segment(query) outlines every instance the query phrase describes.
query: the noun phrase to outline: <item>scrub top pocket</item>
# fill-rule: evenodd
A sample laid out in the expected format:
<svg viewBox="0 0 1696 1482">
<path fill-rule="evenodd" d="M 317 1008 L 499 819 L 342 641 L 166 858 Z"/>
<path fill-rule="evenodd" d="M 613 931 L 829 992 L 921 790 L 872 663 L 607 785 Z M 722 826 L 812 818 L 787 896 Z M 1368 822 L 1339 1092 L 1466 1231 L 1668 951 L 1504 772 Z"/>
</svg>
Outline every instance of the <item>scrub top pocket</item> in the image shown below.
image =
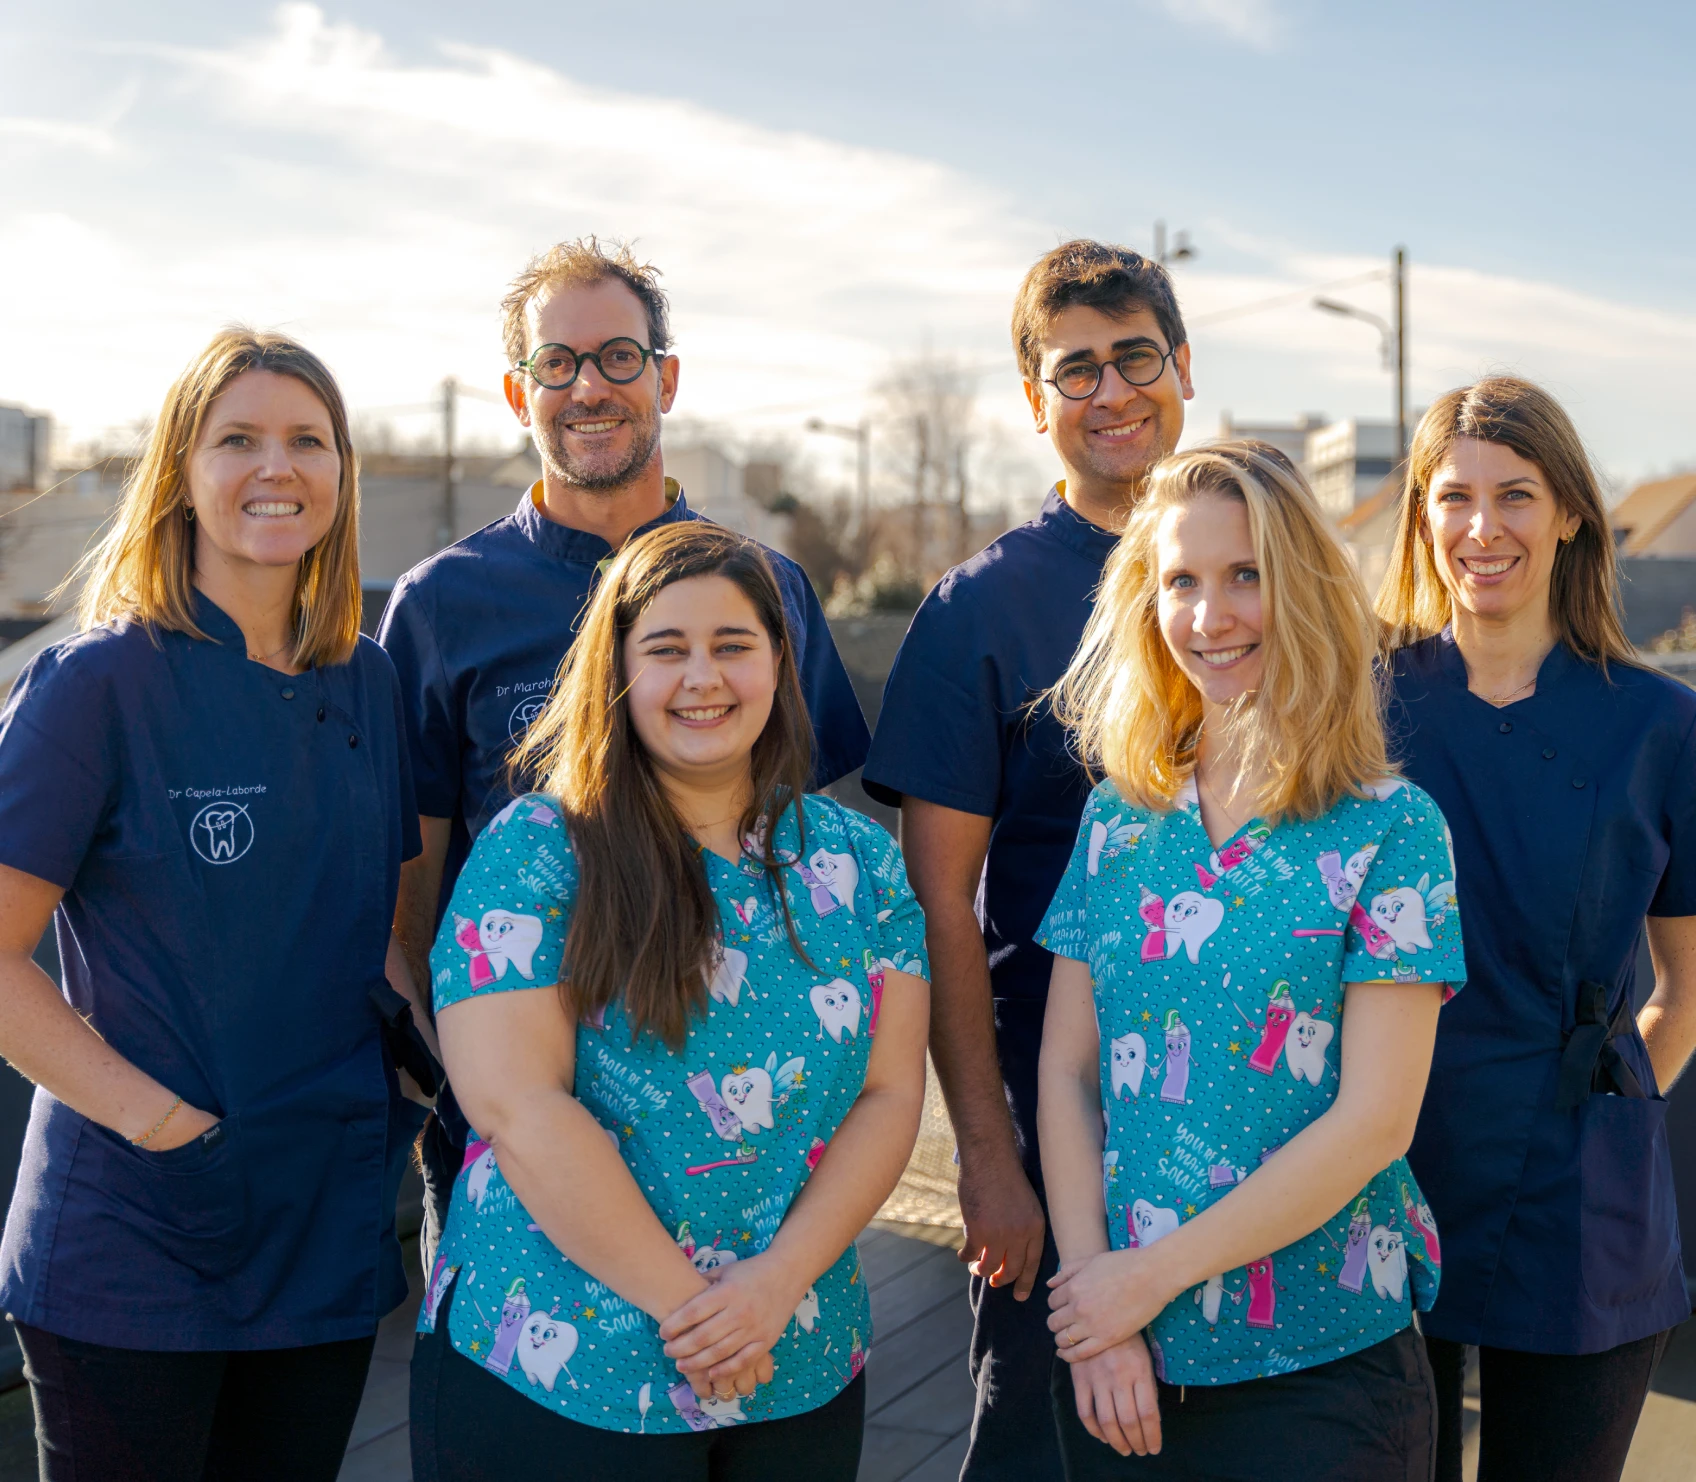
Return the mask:
<svg viewBox="0 0 1696 1482">
<path fill-rule="evenodd" d="M 1678 1254 L 1678 1242 L 1666 1233 L 1676 1229 L 1671 1167 L 1665 1128 L 1667 1103 L 1660 1097 L 1632 1097 L 1595 1092 L 1580 1109 L 1582 1277 L 1586 1294 L 1597 1306 L 1613 1306 L 1636 1301 L 1664 1281 Z"/>
<path fill-rule="evenodd" d="M 179 1147 L 153 1154 L 99 1124 L 88 1122 L 78 1156 L 78 1173 L 101 1189 L 105 1199 L 119 1206 L 124 1223 L 163 1254 L 206 1278 L 222 1277 L 241 1264 L 247 1253 L 249 1199 L 239 1116 L 232 1113 L 200 1136 Z"/>
</svg>

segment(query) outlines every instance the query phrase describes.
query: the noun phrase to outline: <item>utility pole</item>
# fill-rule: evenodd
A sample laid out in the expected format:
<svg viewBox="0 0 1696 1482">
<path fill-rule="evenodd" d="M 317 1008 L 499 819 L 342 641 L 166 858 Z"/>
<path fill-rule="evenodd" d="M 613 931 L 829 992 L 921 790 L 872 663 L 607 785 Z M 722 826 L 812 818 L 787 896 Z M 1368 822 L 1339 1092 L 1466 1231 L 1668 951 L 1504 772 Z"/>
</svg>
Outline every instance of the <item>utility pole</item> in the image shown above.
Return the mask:
<svg viewBox="0 0 1696 1482">
<path fill-rule="evenodd" d="M 1405 279 L 1405 248 L 1398 246 L 1394 254 L 1393 291 L 1397 444 L 1396 467 L 1400 466 L 1408 455 L 1406 384 L 1406 328 L 1404 283 Z"/>
<path fill-rule="evenodd" d="M 444 548 L 454 542 L 457 523 L 456 512 L 455 461 L 455 421 L 457 380 L 450 376 L 443 380 L 441 412 L 442 417 L 443 477 L 441 519 L 437 532 L 437 549 Z"/>
</svg>

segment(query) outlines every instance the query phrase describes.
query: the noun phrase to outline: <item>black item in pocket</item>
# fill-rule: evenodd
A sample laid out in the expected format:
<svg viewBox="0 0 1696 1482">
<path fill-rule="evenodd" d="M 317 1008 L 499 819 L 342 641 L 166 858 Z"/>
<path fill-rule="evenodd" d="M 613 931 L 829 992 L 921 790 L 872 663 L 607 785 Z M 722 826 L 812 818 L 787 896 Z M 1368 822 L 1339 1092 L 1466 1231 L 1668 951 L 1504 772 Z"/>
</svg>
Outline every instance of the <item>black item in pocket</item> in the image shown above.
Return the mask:
<svg viewBox="0 0 1696 1482">
<path fill-rule="evenodd" d="M 89 1170 L 113 1216 L 162 1253 L 207 1278 L 221 1277 L 239 1266 L 247 1254 L 249 1200 L 239 1115 L 230 1115 L 187 1143 L 164 1152 L 150 1152 L 97 1123 L 88 1123 L 89 1140 L 85 1144 L 98 1166 Z"/>
<path fill-rule="evenodd" d="M 1674 1186 L 1665 1128 L 1667 1104 L 1662 1097 L 1634 1097 L 1600 1093 L 1590 1095 L 1580 1109 L 1581 1211 L 1581 1266 L 1585 1292 L 1597 1306 L 1618 1306 L 1648 1296 L 1663 1282 L 1678 1253 Z"/>
</svg>

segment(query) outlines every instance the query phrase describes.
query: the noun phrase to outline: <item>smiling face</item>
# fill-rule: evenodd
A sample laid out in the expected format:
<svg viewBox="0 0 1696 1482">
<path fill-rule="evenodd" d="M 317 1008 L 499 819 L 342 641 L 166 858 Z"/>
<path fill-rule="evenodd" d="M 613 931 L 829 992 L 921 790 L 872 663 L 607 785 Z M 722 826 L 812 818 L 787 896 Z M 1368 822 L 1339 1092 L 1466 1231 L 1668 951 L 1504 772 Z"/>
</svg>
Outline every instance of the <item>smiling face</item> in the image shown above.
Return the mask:
<svg viewBox="0 0 1696 1482">
<path fill-rule="evenodd" d="M 1208 706 L 1222 706 L 1258 688 L 1263 670 L 1263 617 L 1261 580 L 1245 504 L 1235 497 L 1207 492 L 1162 515 L 1155 540 L 1160 631 L 1173 658 Z"/>
<path fill-rule="evenodd" d="M 1552 571 L 1561 539 L 1575 533 L 1581 522 L 1577 514 L 1563 514 L 1541 469 L 1505 445 L 1459 437 L 1431 479 L 1422 510 L 1438 575 L 1458 610 L 1488 622 L 1505 622 L 1526 614 L 1547 615 Z"/>
<path fill-rule="evenodd" d="M 197 442 L 186 461 L 187 501 L 195 516 L 195 565 L 197 572 L 293 566 L 330 531 L 338 507 L 341 467 L 330 416 L 321 399 L 306 383 L 290 375 L 252 369 L 234 378 L 209 407 Z"/>
<path fill-rule="evenodd" d="M 1186 343 L 1164 361 L 1159 378 L 1145 386 L 1130 386 L 1112 363 L 1128 354 L 1161 356 L 1171 349 L 1152 310 L 1135 308 L 1119 319 L 1094 308 L 1074 304 L 1055 316 L 1041 342 L 1040 381 L 1023 383 L 1038 432 L 1048 435 L 1066 472 L 1068 500 L 1083 507 L 1125 508 L 1134 500 L 1153 464 L 1175 448 L 1184 424 L 1183 402 L 1195 394 L 1189 377 L 1190 351 Z M 1074 360 L 1088 360 L 1104 367 L 1094 394 L 1079 400 L 1067 399 L 1050 383 L 1062 366 Z"/>
<path fill-rule="evenodd" d="M 683 579 L 664 587 L 637 619 L 625 639 L 623 656 L 628 685 L 626 700 L 631 724 L 657 771 L 689 786 L 713 786 L 745 776 L 750 755 L 770 716 L 779 674 L 779 656 L 750 599 L 727 577 L 712 575 Z"/>
<path fill-rule="evenodd" d="M 507 399 L 522 424 L 532 429 L 539 455 L 550 474 L 582 490 L 612 492 L 633 481 L 659 455 L 661 415 L 670 410 L 677 390 L 678 362 L 670 356 L 648 361 L 635 381 L 621 385 L 607 381 L 593 363 L 585 361 L 572 383 L 560 390 L 544 388 L 525 372 L 510 370 L 506 377 Z M 610 279 L 592 283 L 564 283 L 532 300 L 527 312 L 527 355 L 543 344 L 563 344 L 578 352 L 597 350 L 611 339 L 625 337 L 651 349 L 647 316 L 639 299 L 621 282 Z"/>
</svg>

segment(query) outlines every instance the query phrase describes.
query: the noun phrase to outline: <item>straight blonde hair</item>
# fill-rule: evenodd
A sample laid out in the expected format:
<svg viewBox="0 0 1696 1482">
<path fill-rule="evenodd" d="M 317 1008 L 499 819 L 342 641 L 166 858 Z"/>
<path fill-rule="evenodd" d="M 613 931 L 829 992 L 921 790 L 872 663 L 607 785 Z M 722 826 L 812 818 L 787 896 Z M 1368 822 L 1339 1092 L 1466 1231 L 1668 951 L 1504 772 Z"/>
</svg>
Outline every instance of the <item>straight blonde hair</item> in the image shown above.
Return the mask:
<svg viewBox="0 0 1696 1482">
<path fill-rule="evenodd" d="M 1071 729 L 1091 779 L 1105 773 L 1128 803 L 1169 811 L 1195 763 L 1203 712 L 1200 694 L 1173 657 L 1160 631 L 1157 539 L 1163 516 L 1206 495 L 1224 496 L 1244 503 L 1260 577 L 1264 666 L 1259 690 L 1237 702 L 1228 721 L 1239 755 L 1267 772 L 1257 809 L 1265 820 L 1321 817 L 1345 795 L 1364 796 L 1366 785 L 1391 774 L 1380 718 L 1380 698 L 1373 665 L 1378 630 L 1355 565 L 1331 533 L 1307 482 L 1282 453 L 1263 442 L 1234 440 L 1174 455 L 1158 463 L 1103 574 L 1096 603 L 1073 662 L 1051 694 L 1056 716 Z"/>
<path fill-rule="evenodd" d="M 1385 644 L 1391 651 L 1441 632 L 1453 618 L 1453 601 L 1436 568 L 1424 505 L 1431 486 L 1456 441 L 1465 438 L 1505 446 L 1539 468 L 1562 515 L 1577 515 L 1581 522 L 1571 541 L 1557 546 L 1549 593 L 1549 616 L 1558 639 L 1573 652 L 1601 665 L 1638 662 L 1620 619 L 1619 577 L 1613 536 L 1595 471 L 1575 425 L 1556 399 L 1534 383 L 1515 377 L 1493 376 L 1447 393 L 1430 406 L 1414 435 L 1389 563 L 1377 594 L 1376 609 L 1386 625 Z"/>
<path fill-rule="evenodd" d="M 255 369 L 296 378 L 316 394 L 329 417 L 341 466 L 337 508 L 329 531 L 299 562 L 294 595 L 294 664 L 300 668 L 346 662 L 357 644 L 362 609 L 358 553 L 358 468 L 343 397 L 331 372 L 317 357 L 288 336 L 233 326 L 219 332 L 170 388 L 142 455 L 128 480 L 109 530 L 68 579 L 67 586 L 82 581 L 76 612 L 83 629 L 126 618 L 153 629 L 208 639 L 194 621 L 193 580 L 195 529 L 188 515 L 186 466 L 213 403 L 238 376 Z"/>
</svg>

